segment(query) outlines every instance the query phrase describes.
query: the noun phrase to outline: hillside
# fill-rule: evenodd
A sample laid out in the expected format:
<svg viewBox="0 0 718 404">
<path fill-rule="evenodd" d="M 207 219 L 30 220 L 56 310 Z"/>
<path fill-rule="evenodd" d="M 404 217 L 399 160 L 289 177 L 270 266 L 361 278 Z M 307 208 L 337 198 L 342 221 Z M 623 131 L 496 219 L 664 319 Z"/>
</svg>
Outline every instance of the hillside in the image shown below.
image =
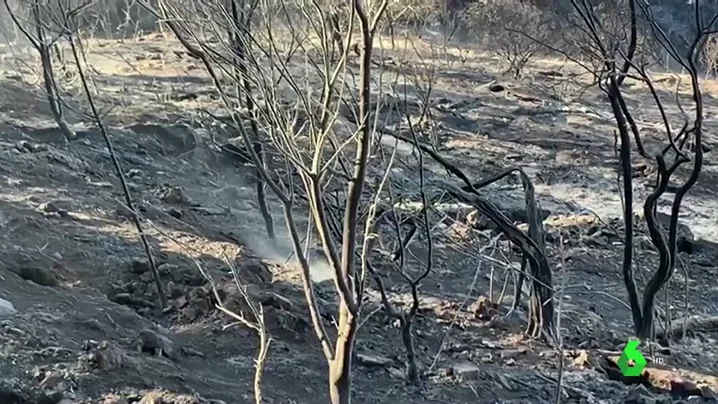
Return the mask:
<svg viewBox="0 0 718 404">
<path fill-rule="evenodd" d="M 253 403 L 254 360 L 258 347 L 257 334 L 218 310 L 211 286 L 215 285 L 228 308 L 247 311 L 237 283 L 247 287 L 249 298 L 263 305 L 271 340 L 262 387 L 266 403 L 328 403 L 326 364 L 311 323 L 278 198 L 266 191 L 279 240 L 275 246 L 267 239 L 255 195 L 255 168 L 220 148 L 236 136 L 212 116 L 227 114 L 204 68 L 170 35 L 153 33 L 128 39 L 88 39 L 86 49 L 94 92 L 151 244 L 170 306 L 159 308 L 153 278 L 104 139 L 92 119 L 77 73 L 69 66 L 61 81 L 67 117 L 78 138 L 68 143 L 57 126 L 41 89 L 38 58 L 28 46 L 0 46 L 0 351 L 0 403 Z M 425 105 L 436 124 L 430 136 L 440 154 L 474 179 L 486 178 L 513 166 L 521 166 L 535 186 L 536 198 L 543 212 L 554 285 L 560 288 L 562 351 L 524 335 L 528 311 L 521 305 L 512 313 L 512 286 L 521 258 L 481 215 L 466 217 L 471 208 L 448 202 L 437 207 L 446 217 L 431 216 L 439 231 L 433 246 L 434 268 L 420 287 L 421 302 L 415 326 L 417 359 L 425 375 L 420 389 L 405 382 L 404 351 L 396 321 L 383 312 L 378 290 L 369 284 L 354 362 L 354 400 L 358 403 L 541 403 L 554 401 L 560 354 L 563 358 L 561 403 L 603 403 L 714 402 L 718 397 L 718 333 L 712 326 L 641 349 L 652 359 L 642 385 L 621 377 L 612 364 L 633 332 L 620 265 L 622 254 L 622 201 L 618 193 L 615 123 L 604 94 L 594 87 L 584 90 L 587 79 L 563 80 L 581 69 L 562 60 L 532 59 L 519 79 L 503 75 L 505 62 L 470 43 L 452 42 L 442 54 L 439 40 L 427 34 L 393 46 L 388 36 L 377 39 L 379 65 L 389 74 L 408 79 L 393 89 L 407 96 L 406 108 L 418 116 L 423 96 L 410 79 L 432 75 L 432 95 Z M 700 180 L 685 198 L 681 215 L 682 265 L 658 300 L 662 318 L 713 318 L 718 313 L 718 161 L 708 152 Z M 397 152 L 389 180 L 411 205 L 420 193 L 414 146 L 385 137 L 372 158 L 370 183 L 379 183 L 389 155 Z M 663 146 L 660 115 L 646 86 L 628 79 L 626 95 L 651 153 Z M 527 228 L 522 182 L 512 176 L 481 191 L 523 229 Z M 318 258 L 311 264 L 322 318 L 332 328 L 339 304 L 325 262 Z M 636 277 L 642 286 L 658 264 L 658 255 L 641 220 L 635 242 Z M 705 144 L 710 151 L 718 148 L 716 82 L 705 80 Z M 656 181 L 650 161 L 634 153 L 636 212 Z M 443 183 L 462 185 L 427 157 L 425 180 L 435 190 Z M 678 86 L 682 101 L 691 99 L 686 82 L 665 74 L 657 82 L 666 98 Z M 147 328 L 169 340 L 162 356 L 136 341 Z M 427 256 L 426 237 L 418 235 L 406 265 L 416 271 Z M 407 287 L 389 273 L 391 298 L 402 308 L 410 299 Z M 301 199 L 294 208 L 298 223 L 305 226 L 309 209 Z M 668 217 L 671 193 L 658 202 L 659 218 Z M 299 59 L 290 66 L 298 78 L 308 62 Z M 358 60 L 351 59 L 345 78 L 358 74 Z M 343 115 L 338 124 L 351 128 L 351 117 Z M 292 176 L 279 165 L 277 177 Z M 377 261 L 386 258 L 377 246 Z"/>
</svg>

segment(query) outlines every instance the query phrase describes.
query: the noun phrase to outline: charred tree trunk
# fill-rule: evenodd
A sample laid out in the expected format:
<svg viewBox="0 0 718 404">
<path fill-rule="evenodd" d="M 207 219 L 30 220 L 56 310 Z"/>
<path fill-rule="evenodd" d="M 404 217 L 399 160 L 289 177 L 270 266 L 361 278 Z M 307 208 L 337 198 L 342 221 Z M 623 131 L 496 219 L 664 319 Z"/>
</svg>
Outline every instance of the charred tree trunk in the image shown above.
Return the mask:
<svg viewBox="0 0 718 404">
<path fill-rule="evenodd" d="M 245 97 L 244 101 L 250 118 L 250 125 L 254 139 L 252 147 L 259 158 L 259 164 L 265 164 L 262 140 L 256 118 L 256 108 L 252 96 L 252 85 L 247 76 L 248 72 L 247 66 L 248 38 L 251 33 L 251 26 L 252 12 L 256 4 L 252 4 L 250 10 L 245 10 L 245 0 L 232 0 L 231 9 L 234 26 L 232 35 L 236 59 L 238 74 Z M 258 168 L 255 177 L 257 202 L 264 221 L 268 238 L 274 243 L 276 239 L 274 221 L 267 202 L 266 193 L 266 184 Z"/>
<path fill-rule="evenodd" d="M 339 333 L 336 343 L 335 358 L 330 362 L 329 383 L 330 399 L 332 404 L 351 404 L 352 368 L 352 361 L 354 344 L 358 325 L 356 317 L 352 314 L 346 304 L 342 303 L 340 307 Z"/>
</svg>

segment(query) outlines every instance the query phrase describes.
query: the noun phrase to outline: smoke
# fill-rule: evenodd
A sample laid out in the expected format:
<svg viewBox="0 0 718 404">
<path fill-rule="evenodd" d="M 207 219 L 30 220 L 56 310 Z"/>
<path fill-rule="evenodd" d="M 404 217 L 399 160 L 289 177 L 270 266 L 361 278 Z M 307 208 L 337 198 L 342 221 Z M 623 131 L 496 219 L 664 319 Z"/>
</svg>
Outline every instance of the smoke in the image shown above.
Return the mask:
<svg viewBox="0 0 718 404">
<path fill-rule="evenodd" d="M 276 241 L 273 245 L 266 237 L 259 237 L 251 239 L 251 241 L 242 240 L 250 250 L 264 258 L 281 264 L 285 264 L 297 271 L 301 271 L 300 265 L 294 253 L 294 249 L 290 238 L 283 226 L 276 228 L 277 234 Z M 308 258 L 310 265 L 310 274 L 313 281 L 318 283 L 332 279 L 332 270 L 327 261 L 323 258 L 323 254 L 319 254 L 311 249 Z M 262 234 L 265 229 L 257 229 L 256 234 Z"/>
</svg>

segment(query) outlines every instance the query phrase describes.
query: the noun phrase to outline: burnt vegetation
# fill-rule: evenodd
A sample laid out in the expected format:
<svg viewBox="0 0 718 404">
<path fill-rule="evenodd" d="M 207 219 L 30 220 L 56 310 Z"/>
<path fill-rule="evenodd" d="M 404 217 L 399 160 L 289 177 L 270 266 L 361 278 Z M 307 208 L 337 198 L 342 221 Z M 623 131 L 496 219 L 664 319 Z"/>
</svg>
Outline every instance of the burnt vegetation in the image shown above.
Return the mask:
<svg viewBox="0 0 718 404">
<path fill-rule="evenodd" d="M 107 191 L 138 237 L 142 254 L 133 260 L 131 272 L 143 281 L 119 279 L 93 284 L 113 301 L 167 327 L 223 325 L 213 334 L 230 335 L 233 324 L 253 332 L 256 358 L 231 363 L 251 384 L 253 402 L 318 402 L 317 394 L 334 404 L 392 399 L 401 402 L 489 402 L 530 397 L 552 402 L 594 402 L 604 393 L 568 373 L 578 368 L 595 370 L 596 386 L 618 379 L 628 401 L 631 395 L 715 398 L 716 380 L 700 379 L 706 368 L 675 359 L 672 365 L 694 373 L 689 377 L 652 363 L 640 377 L 624 378 L 616 363 L 627 338 L 638 338 L 652 358 L 683 349 L 687 338 L 711 339 L 718 326 L 714 304 L 689 303 L 690 284 L 717 280 L 691 272 L 692 256 L 718 257 L 718 250 L 708 241 L 695 240 L 682 222 L 686 200 L 693 194 L 715 210 L 716 173 L 701 189 L 714 138 L 709 125 L 707 85 L 716 73 L 718 10 L 713 2 L 694 0 L 669 21 L 664 8 L 646 0 L 564 1 L 214 0 L 87 0 L 4 0 L 3 29 L 8 45 L 29 49 L 26 63 L 39 71 L 36 90 L 43 95 L 64 151 L 103 141 L 92 153 L 105 153 Z M 110 85 L 93 53 L 111 53 L 113 46 L 144 43 L 170 43 L 187 76 L 204 82 L 188 94 L 157 93 L 157 103 L 183 103 L 168 120 L 185 122 L 186 134 L 176 152 L 157 151 L 166 168 L 144 176 L 126 154 L 127 136 L 159 136 L 150 122 L 127 126 L 115 109 L 132 108 L 132 102 L 113 104 L 107 93 L 128 94 L 133 84 Z M 594 214 L 574 201 L 555 201 L 551 185 L 595 168 L 613 188 L 598 190 L 621 202 L 613 216 Z M 133 353 L 109 337 L 82 345 L 93 354 L 77 363 L 110 372 L 132 366 L 147 348 Z M 322 387 L 286 387 L 271 374 L 283 365 L 277 357 L 300 346 L 310 364 L 294 363 L 324 377 Z M 170 338 L 157 335 L 163 346 L 150 346 L 173 361 L 214 361 L 221 350 L 170 349 Z M 578 115 L 602 117 L 582 126 L 591 133 L 550 144 L 580 122 L 555 123 L 580 108 Z M 200 204 L 160 178 L 191 176 L 203 169 L 211 173 L 193 181 Z M 530 148 L 558 161 L 560 152 L 572 156 L 559 175 L 537 167 L 549 158 L 520 154 Z M 38 281 L 24 263 L 17 272 L 7 264 L 8 273 L 51 288 L 72 288 L 71 282 Z M 148 62 L 144 56 L 126 62 L 147 87 L 171 88 L 160 75 L 149 80 L 135 64 Z M 527 375 L 511 377 L 515 351 L 524 356 L 528 345 L 533 353 Z M 49 148 L 15 141 L 9 162 Z M 618 338 L 582 328 L 591 316 L 600 317 L 595 328 L 624 327 Z M 209 196 L 230 188 L 252 189 L 210 207 Z M 35 393 L 0 393 L 0 402 L 39 402 Z M 372 390 L 371 374 L 356 368 L 382 368 L 384 395 Z M 42 215 L 82 222 L 65 209 L 44 204 Z M 196 243 L 197 236 L 233 245 L 233 254 Z M 217 387 L 200 387 L 203 375 L 193 375 L 191 391 L 208 398 Z M 510 96 L 525 103 L 507 114 L 493 113 Z M 601 291 L 596 279 L 619 282 L 624 295 Z M 453 392 L 445 378 L 467 382 L 469 396 Z M 523 134 L 509 125 L 548 116 L 540 125 L 522 127 Z M 596 265 L 601 269 L 594 279 L 574 273 Z M 90 178 L 91 167 L 75 164 L 76 176 Z M 589 296 L 570 306 L 577 285 Z M 468 95 L 459 101 L 449 99 L 454 86 Z M 60 399 L 76 385 L 56 384 Z M 69 166 L 73 160 L 57 153 L 48 157 Z M 251 221 L 262 225 L 231 229 L 227 226 Z M 184 268 L 195 274 L 167 281 Z M 150 197 L 175 208 L 154 208 Z M 477 346 L 497 351 L 480 357 Z M 15 168 L 2 173 L 11 185 Z M 508 369 L 496 370 L 495 354 Z M 455 144 L 469 145 L 458 157 Z M 494 74 L 476 72 L 491 64 Z M 22 198 L 3 198 L 8 207 Z M 241 203 L 252 209 L 233 213 Z M 636 393 L 635 382 L 649 387 Z M 17 181 L 32 182 L 33 173 Z M 178 254 L 172 264 L 167 251 Z"/>
</svg>

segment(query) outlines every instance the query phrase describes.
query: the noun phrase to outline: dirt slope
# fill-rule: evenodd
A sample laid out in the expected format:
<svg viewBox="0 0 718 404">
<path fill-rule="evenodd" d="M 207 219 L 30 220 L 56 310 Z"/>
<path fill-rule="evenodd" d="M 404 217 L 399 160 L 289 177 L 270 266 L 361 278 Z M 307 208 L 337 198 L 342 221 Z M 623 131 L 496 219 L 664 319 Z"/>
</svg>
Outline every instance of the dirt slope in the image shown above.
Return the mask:
<svg viewBox="0 0 718 404">
<path fill-rule="evenodd" d="M 232 307 L 242 308 L 225 259 L 236 265 L 252 296 L 264 302 L 273 339 L 263 387 L 269 403 L 325 403 L 325 366 L 309 323 L 286 243 L 268 249 L 253 195 L 253 171 L 218 151 L 190 111 L 212 103 L 211 85 L 183 60 L 173 59 L 173 45 L 152 36 L 140 42 L 101 45 L 93 60 L 102 103 L 117 108 L 108 116 L 113 142 L 146 223 L 172 307 L 163 311 L 155 307 L 156 293 L 136 232 L 122 206 L 122 193 L 101 135 L 79 117 L 72 117 L 80 138 L 68 145 L 51 123 L 50 114 L 28 76 L 13 65 L 3 66 L 0 86 L 0 297 L 15 306 L 0 317 L 0 403 L 252 402 L 253 359 L 258 344 L 253 334 L 214 310 L 210 290 L 197 265 L 210 272 Z M 560 228 L 573 236 L 562 251 L 567 257 L 566 269 L 556 271 L 556 283 L 567 273 L 563 324 L 567 355 L 564 402 L 676 402 L 689 396 L 707 401 L 718 386 L 715 379 L 718 362 L 714 331 L 697 332 L 658 354 L 666 367 L 692 370 L 688 378 L 702 390 L 668 392 L 611 380 L 599 362 L 606 351 L 618 351 L 631 331 L 620 272 L 620 201 L 616 196 L 612 125 L 597 93 L 580 102 L 555 101 L 538 82 L 504 83 L 501 92 L 490 89 L 497 78 L 482 68 L 492 62 L 477 58 L 456 71 L 446 69 L 438 79 L 433 110 L 442 125 L 441 152 L 477 179 L 519 163 L 535 181 L 541 207 L 547 210 L 552 263 L 558 263 L 557 235 Z M 395 325 L 379 311 L 364 324 L 357 346 L 356 403 L 406 403 L 547 402 L 554 395 L 557 352 L 521 336 L 526 314 L 520 310 L 505 319 L 511 298 L 489 306 L 478 295 L 498 297 L 505 277 L 513 278 L 502 265 L 478 264 L 477 247 L 456 242 L 437 245 L 435 270 L 424 285 L 421 315 L 416 326 L 419 360 L 428 373 L 423 389 L 407 387 L 402 378 L 403 352 Z M 718 167 L 711 157 L 699 184 L 686 201 L 684 224 L 701 243 L 694 253 L 684 255 L 687 272 L 678 271 L 670 293 L 673 318 L 683 315 L 684 282 L 688 273 L 688 304 L 691 315 L 718 315 L 718 274 L 716 268 L 718 233 Z M 156 357 L 134 349 L 138 332 L 149 328 L 173 341 L 173 357 Z M 521 206 L 520 184 L 510 182 L 487 189 L 487 195 L 506 207 Z M 657 256 L 643 235 L 637 248 L 638 278 L 650 276 Z M 323 315 L 330 321 L 336 309 L 331 287 L 319 286 Z M 135 75 L 119 61 L 119 54 L 141 66 L 143 76 Z M 646 194 L 650 176 L 636 178 L 638 196 Z M 711 120 L 709 146 L 718 147 Z M 650 126 L 655 110 L 638 118 Z M 367 313 L 379 306 L 372 291 Z M 80 95 L 66 94 L 71 101 L 83 106 Z M 647 96 L 637 88 L 632 103 Z M 432 180 L 444 175 L 432 165 Z M 647 144 L 654 147 L 660 139 L 648 136 Z M 405 291 L 397 287 L 392 293 L 399 299 Z M 717 114 L 711 97 L 708 114 Z M 315 277 L 325 278 L 317 263 Z M 279 229 L 284 222 L 274 208 Z"/>
</svg>

